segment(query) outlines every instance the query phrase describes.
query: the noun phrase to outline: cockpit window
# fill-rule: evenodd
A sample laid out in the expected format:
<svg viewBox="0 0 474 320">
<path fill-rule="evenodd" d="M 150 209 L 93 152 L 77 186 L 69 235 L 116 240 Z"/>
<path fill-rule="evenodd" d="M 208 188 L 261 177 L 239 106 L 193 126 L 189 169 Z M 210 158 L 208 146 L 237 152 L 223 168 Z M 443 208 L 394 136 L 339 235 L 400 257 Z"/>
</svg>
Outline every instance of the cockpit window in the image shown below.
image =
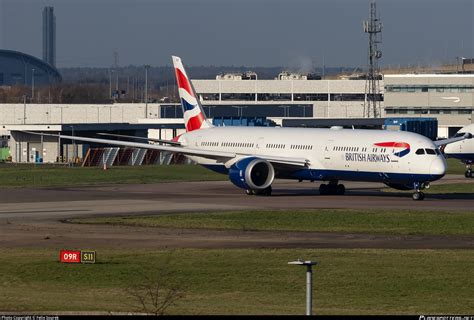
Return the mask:
<svg viewBox="0 0 474 320">
<path fill-rule="evenodd" d="M 435 150 L 431 149 L 425 149 L 427 154 L 431 155 L 435 155 L 436 154 Z"/>
<path fill-rule="evenodd" d="M 441 153 L 439 149 L 435 149 L 435 151 L 437 155 L 441 155 Z"/>
<path fill-rule="evenodd" d="M 418 149 L 418 151 L 417 149 L 415 153 L 418 155 L 422 155 L 426 153 L 425 152 L 424 149 Z"/>
<path fill-rule="evenodd" d="M 459 137 L 461 137 L 465 135 L 465 133 L 463 132 L 459 132 L 455 134 L 454 138 Z"/>
</svg>

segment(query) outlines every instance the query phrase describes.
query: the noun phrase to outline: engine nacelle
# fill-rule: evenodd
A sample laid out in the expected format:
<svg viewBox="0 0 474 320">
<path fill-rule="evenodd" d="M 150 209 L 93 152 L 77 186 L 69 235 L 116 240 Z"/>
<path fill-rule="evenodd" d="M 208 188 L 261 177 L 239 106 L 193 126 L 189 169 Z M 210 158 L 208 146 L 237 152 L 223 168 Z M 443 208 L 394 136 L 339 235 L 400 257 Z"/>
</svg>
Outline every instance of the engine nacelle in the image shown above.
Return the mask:
<svg viewBox="0 0 474 320">
<path fill-rule="evenodd" d="M 275 172 L 272 164 L 266 160 L 254 157 L 249 157 L 238 161 L 229 168 L 229 178 L 232 183 L 238 187 L 244 189 L 257 190 L 261 190 L 265 189 L 271 185 L 275 176 Z"/>
</svg>

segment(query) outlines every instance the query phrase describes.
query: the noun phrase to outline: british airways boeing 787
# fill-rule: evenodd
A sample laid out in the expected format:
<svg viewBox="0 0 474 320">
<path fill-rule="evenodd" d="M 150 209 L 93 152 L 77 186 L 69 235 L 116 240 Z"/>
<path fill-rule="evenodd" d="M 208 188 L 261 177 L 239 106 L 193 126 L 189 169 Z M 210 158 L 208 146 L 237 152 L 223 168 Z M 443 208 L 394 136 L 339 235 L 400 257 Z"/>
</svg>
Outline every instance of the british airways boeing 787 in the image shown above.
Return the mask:
<svg viewBox="0 0 474 320">
<path fill-rule="evenodd" d="M 414 190 L 413 200 L 421 200 L 425 197 L 422 191 L 431 182 L 442 178 L 446 171 L 446 162 L 436 143 L 421 135 L 408 132 L 399 132 L 379 130 L 322 129 L 300 128 L 236 127 L 215 127 L 208 121 L 192 84 L 186 73 L 180 58 L 172 56 L 184 117 L 186 132 L 170 141 L 159 141 L 161 144 L 65 136 L 60 137 L 67 139 L 181 153 L 209 169 L 228 175 L 230 181 L 250 195 L 270 195 L 272 191 L 271 186 L 275 178 L 328 182 L 320 185 L 319 190 L 321 194 L 344 194 L 346 187 L 338 182 L 346 180 L 359 181 L 380 182 L 397 189 L 406 190 Z"/>
</svg>

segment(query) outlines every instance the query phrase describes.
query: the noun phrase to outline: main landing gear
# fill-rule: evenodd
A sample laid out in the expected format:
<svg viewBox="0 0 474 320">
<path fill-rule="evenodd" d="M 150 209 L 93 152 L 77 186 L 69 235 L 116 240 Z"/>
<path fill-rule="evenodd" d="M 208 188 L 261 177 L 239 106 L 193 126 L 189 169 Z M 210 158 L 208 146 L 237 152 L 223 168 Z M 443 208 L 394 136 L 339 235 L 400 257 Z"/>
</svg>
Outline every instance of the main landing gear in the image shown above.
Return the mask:
<svg viewBox="0 0 474 320">
<path fill-rule="evenodd" d="M 246 189 L 245 191 L 247 195 L 267 196 L 271 196 L 272 191 L 272 187 L 270 186 L 262 190 L 258 190 Z"/>
<path fill-rule="evenodd" d="M 429 188 L 429 184 L 428 182 L 424 183 L 415 182 L 414 185 L 415 192 L 412 196 L 413 200 L 418 201 L 424 200 L 425 196 L 426 195 L 422 192 L 420 191 L 426 188 L 427 189 Z"/>
<path fill-rule="evenodd" d="M 473 174 L 472 165 L 470 162 L 470 164 L 466 164 L 466 168 L 465 177 L 468 178 L 473 178 Z"/>
<path fill-rule="evenodd" d="M 331 181 L 327 184 L 321 184 L 319 188 L 320 195 L 344 195 L 345 191 L 345 186 L 342 184 L 338 184 L 338 181 Z"/>
</svg>

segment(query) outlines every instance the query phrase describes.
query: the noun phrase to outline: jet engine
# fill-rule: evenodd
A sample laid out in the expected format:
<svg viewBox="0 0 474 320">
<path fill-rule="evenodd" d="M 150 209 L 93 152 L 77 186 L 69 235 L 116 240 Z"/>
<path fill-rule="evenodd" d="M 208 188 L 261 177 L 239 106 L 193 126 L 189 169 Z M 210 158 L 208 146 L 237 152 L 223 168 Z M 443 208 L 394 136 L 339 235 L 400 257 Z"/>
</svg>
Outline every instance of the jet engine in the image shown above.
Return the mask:
<svg viewBox="0 0 474 320">
<path fill-rule="evenodd" d="M 275 176 L 275 172 L 272 164 L 266 160 L 254 157 L 248 157 L 240 160 L 232 165 L 229 169 L 229 178 L 232 183 L 238 187 L 243 189 L 259 191 L 268 188 L 272 183 Z"/>
</svg>

